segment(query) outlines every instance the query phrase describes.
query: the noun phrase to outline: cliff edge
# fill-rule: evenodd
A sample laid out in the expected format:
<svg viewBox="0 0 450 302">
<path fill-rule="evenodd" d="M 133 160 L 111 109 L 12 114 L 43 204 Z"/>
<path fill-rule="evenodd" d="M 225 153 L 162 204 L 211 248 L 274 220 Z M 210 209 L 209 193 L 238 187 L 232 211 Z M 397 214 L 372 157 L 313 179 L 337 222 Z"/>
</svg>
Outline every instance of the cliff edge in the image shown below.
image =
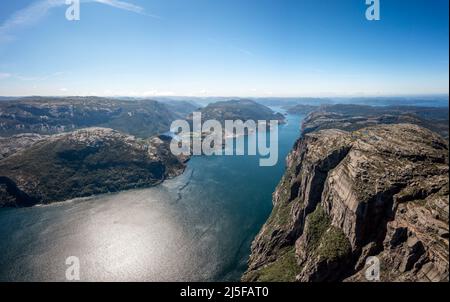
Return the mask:
<svg viewBox="0 0 450 302">
<path fill-rule="evenodd" d="M 308 133 L 298 140 L 287 159 L 287 170 L 273 196 L 274 209 L 270 217 L 254 241 L 248 270 L 243 277 L 243 281 L 365 281 L 366 259 L 370 256 L 376 256 L 380 261 L 380 281 L 448 281 L 449 269 L 449 181 L 448 142 L 434 132 L 413 124 L 373 125 L 352 131 L 329 129 Z"/>
</svg>

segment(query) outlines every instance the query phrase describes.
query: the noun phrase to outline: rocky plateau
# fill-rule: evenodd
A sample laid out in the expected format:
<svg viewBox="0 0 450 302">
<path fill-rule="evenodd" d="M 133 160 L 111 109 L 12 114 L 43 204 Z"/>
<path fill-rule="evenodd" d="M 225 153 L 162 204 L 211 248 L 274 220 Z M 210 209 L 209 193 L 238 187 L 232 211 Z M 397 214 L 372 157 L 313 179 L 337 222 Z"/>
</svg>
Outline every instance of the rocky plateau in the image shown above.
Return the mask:
<svg viewBox="0 0 450 302">
<path fill-rule="evenodd" d="M 449 277 L 449 142 L 439 134 L 414 123 L 372 123 L 380 115 L 360 120 L 357 126 L 342 121 L 342 115 L 332 120 L 330 112 L 313 112 L 306 118 L 303 128 L 308 129 L 297 142 L 287 159 L 287 171 L 273 195 L 273 212 L 254 241 L 247 271 L 242 279 L 246 281 L 299 281 L 303 282 L 338 281 L 367 281 L 365 274 L 368 268 L 366 262 L 369 256 L 376 256 L 380 262 L 380 281 L 448 281 Z"/>
</svg>

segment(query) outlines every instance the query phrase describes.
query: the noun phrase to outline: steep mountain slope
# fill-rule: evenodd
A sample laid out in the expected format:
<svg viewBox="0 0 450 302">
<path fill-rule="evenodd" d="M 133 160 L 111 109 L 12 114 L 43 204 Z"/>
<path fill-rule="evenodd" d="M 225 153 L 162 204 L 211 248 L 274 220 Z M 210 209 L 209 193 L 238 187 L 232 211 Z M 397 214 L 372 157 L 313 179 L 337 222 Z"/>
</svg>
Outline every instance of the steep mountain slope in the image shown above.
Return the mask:
<svg viewBox="0 0 450 302">
<path fill-rule="evenodd" d="M 168 177 L 176 176 L 183 171 L 186 158 L 175 157 L 170 151 L 169 144 L 169 138 L 159 137 L 143 140 L 106 128 L 91 128 L 45 137 L 41 137 L 30 146 L 20 150 L 0 161 L 0 206 L 28 206 L 40 203 L 48 203 L 65 200 L 77 197 L 85 197 L 91 195 L 154 185 L 159 183 Z M 20 136 L 16 139 L 24 139 Z"/>
<path fill-rule="evenodd" d="M 327 129 L 306 134 L 296 144 L 287 161 L 287 170 L 273 197 L 274 208 L 270 217 L 253 243 L 248 272 L 242 278 L 246 281 L 364 281 L 365 263 L 368 256 L 377 256 L 381 262 L 381 281 L 435 281 L 448 280 L 449 250 L 449 227 L 448 142 L 438 135 L 417 125 L 407 124 L 369 126 L 355 131 Z"/>
</svg>

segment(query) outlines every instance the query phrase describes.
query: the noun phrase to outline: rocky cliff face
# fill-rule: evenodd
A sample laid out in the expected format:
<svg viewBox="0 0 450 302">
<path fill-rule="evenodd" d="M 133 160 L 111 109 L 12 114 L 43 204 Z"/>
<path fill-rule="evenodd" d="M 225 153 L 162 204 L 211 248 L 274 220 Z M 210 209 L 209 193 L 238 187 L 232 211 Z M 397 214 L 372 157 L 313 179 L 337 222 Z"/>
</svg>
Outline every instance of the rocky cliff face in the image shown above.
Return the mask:
<svg viewBox="0 0 450 302">
<path fill-rule="evenodd" d="M 409 124 L 396 124 L 367 127 L 354 131 L 327 129 L 306 134 L 296 144 L 287 161 L 287 171 L 273 195 L 274 211 L 253 243 L 248 272 L 242 278 L 246 281 L 365 281 L 365 261 L 370 256 L 377 256 L 381 262 L 381 281 L 435 281 L 448 280 L 449 248 L 449 227 L 448 142 L 438 135 L 420 126 Z"/>
<path fill-rule="evenodd" d="M 50 136 L 19 135 L 3 141 L 7 146 L 14 146 L 4 159 L 0 160 L 0 207 L 11 206 L 30 206 L 35 204 L 56 202 L 78 197 L 84 197 L 98 194 L 154 185 L 159 183 L 165 179 L 179 174 L 184 170 L 186 158 L 175 157 L 169 150 L 170 139 L 162 136 L 144 140 L 106 128 L 88 128 L 69 133 Z M 23 143 L 14 142 L 15 140 Z"/>
</svg>

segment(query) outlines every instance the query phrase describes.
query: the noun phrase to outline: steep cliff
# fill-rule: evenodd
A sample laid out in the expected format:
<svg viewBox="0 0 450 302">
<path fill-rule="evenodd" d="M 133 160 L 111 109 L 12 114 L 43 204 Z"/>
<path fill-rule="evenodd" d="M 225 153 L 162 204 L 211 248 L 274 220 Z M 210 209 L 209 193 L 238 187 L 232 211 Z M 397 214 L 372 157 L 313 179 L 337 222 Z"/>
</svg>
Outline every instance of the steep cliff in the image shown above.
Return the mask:
<svg viewBox="0 0 450 302">
<path fill-rule="evenodd" d="M 381 266 L 381 281 L 435 281 L 448 280 L 449 249 L 448 234 L 449 225 L 448 218 L 449 201 L 448 182 L 448 142 L 438 135 L 420 126 L 409 124 L 395 124 L 367 127 L 354 131 L 327 129 L 306 134 L 297 143 L 287 159 L 287 170 L 273 196 L 274 209 L 270 217 L 252 244 L 252 252 L 249 262 L 249 268 L 242 279 L 248 281 L 364 281 L 365 261 L 370 256 L 378 256 Z"/>
</svg>

